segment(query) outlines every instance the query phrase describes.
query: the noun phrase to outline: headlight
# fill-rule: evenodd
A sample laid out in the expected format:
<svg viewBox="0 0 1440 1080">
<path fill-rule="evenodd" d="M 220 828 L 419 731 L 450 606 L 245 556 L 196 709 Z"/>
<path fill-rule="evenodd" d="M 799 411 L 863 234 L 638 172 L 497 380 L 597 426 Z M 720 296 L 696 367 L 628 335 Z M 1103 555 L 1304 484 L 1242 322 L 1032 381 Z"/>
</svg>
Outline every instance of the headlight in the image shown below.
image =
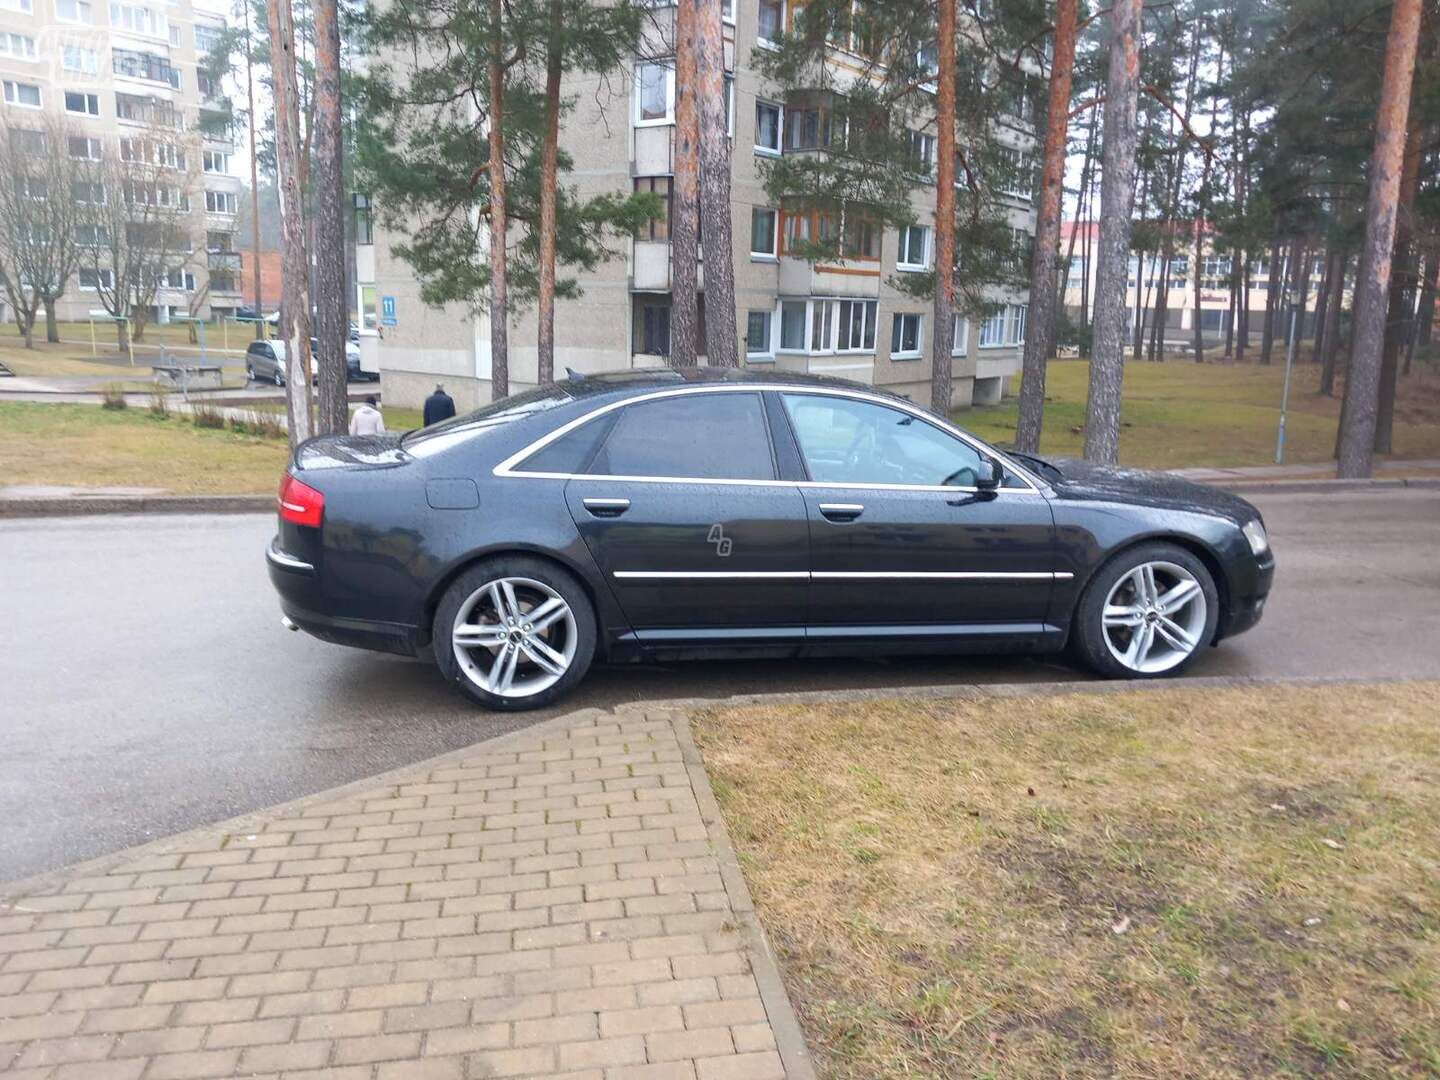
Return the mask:
<svg viewBox="0 0 1440 1080">
<path fill-rule="evenodd" d="M 1263 555 L 1269 548 L 1268 538 L 1264 527 L 1261 521 L 1256 518 L 1243 525 L 1242 530 L 1251 548 L 1253 554 L 1257 556 Z"/>
</svg>

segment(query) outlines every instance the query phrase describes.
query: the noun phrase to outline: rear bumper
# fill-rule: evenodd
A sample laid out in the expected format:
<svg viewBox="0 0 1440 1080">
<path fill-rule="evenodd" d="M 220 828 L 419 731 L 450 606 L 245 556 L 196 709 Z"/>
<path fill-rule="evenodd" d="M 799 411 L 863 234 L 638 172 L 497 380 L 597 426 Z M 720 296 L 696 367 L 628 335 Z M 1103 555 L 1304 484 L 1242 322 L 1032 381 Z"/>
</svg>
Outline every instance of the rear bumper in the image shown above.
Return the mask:
<svg viewBox="0 0 1440 1080">
<path fill-rule="evenodd" d="M 277 536 L 266 550 L 269 577 L 279 596 L 282 613 L 300 629 L 323 641 L 335 644 L 414 657 L 419 648 L 417 628 L 412 625 L 339 616 L 324 612 L 323 593 L 313 565 L 289 554 L 280 548 Z"/>
</svg>

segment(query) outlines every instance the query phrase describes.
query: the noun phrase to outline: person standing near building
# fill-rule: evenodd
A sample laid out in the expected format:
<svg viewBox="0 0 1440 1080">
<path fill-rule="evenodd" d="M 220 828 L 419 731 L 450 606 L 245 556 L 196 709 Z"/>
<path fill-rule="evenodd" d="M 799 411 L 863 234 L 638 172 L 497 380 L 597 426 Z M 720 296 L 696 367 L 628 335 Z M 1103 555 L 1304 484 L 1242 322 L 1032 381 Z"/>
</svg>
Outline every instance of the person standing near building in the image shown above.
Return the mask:
<svg viewBox="0 0 1440 1080">
<path fill-rule="evenodd" d="M 349 435 L 373 435 L 386 432 L 383 416 L 378 406 L 378 398 L 370 394 L 350 418 Z"/>
<path fill-rule="evenodd" d="M 454 401 L 445 391 L 442 384 L 437 384 L 434 392 L 425 400 L 423 408 L 423 426 L 427 427 L 431 425 L 453 417 L 456 412 Z"/>
</svg>

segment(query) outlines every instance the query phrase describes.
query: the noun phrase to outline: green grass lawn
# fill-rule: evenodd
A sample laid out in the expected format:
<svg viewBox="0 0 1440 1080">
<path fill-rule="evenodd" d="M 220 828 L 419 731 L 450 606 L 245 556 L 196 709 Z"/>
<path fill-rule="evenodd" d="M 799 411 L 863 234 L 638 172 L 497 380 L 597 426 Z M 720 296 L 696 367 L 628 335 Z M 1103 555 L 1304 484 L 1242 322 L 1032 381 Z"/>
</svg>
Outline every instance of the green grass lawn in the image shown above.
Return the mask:
<svg viewBox="0 0 1440 1080">
<path fill-rule="evenodd" d="M 1284 365 L 1222 365 L 1177 361 L 1154 363 L 1126 361 L 1119 459 L 1126 465 L 1160 468 L 1273 464 Z M 1292 384 L 1287 428 L 1286 463 L 1326 462 L 1331 459 L 1341 402 L 1318 395 L 1318 367 L 1297 363 Z M 1054 456 L 1081 456 L 1090 365 L 1084 361 L 1053 361 L 1049 363 L 1042 452 Z M 1440 371 L 1418 367 L 1399 389 L 1394 439 L 1395 458 L 1440 457 Z M 1012 398 L 997 406 L 959 410 L 952 416 L 959 425 L 991 442 L 1008 446 L 1014 435 L 1018 403 Z"/>
</svg>

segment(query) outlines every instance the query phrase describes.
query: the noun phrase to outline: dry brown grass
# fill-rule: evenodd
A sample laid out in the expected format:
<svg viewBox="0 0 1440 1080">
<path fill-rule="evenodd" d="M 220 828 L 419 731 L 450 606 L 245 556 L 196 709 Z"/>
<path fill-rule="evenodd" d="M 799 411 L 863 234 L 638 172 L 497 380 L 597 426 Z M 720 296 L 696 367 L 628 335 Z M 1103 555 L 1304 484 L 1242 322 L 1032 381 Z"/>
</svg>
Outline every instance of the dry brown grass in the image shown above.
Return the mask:
<svg viewBox="0 0 1440 1080">
<path fill-rule="evenodd" d="M 1306 689 L 1169 690 L 1119 695 L 750 707 L 703 714 L 694 727 L 748 878 L 823 1075 L 830 1077 L 1440 1077 L 1440 683 Z"/>
</svg>

